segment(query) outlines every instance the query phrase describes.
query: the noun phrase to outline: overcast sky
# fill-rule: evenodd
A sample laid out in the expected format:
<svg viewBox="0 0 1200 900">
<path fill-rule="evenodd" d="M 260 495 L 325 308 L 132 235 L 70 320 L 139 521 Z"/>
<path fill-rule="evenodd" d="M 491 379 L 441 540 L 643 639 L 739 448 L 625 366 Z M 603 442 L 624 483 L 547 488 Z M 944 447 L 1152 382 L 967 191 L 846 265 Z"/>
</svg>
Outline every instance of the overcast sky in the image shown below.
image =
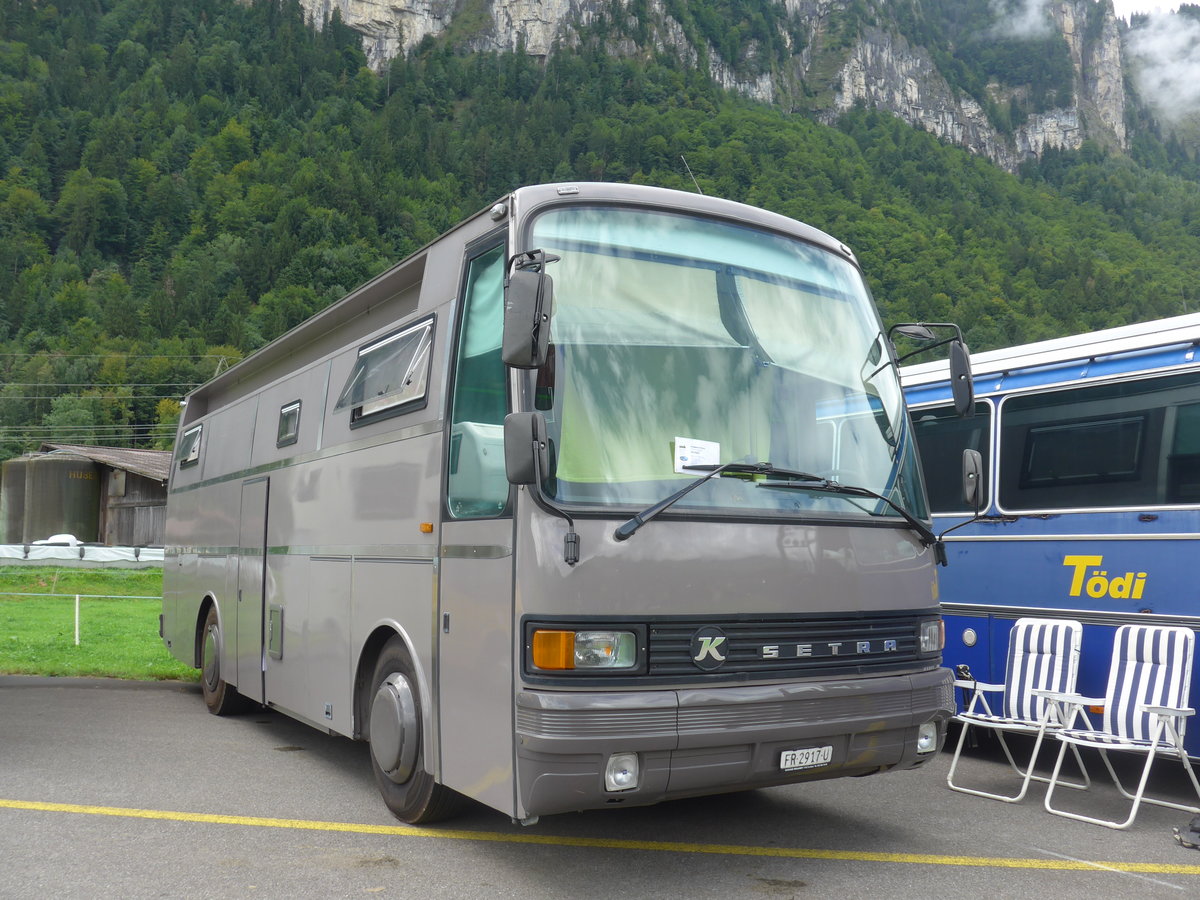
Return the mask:
<svg viewBox="0 0 1200 900">
<path fill-rule="evenodd" d="M 1131 13 L 1139 13 L 1152 12 L 1156 10 L 1165 11 L 1172 11 L 1178 8 L 1179 3 L 1165 2 L 1161 0 L 1113 0 L 1114 9 L 1118 16 L 1127 20 Z"/>
</svg>

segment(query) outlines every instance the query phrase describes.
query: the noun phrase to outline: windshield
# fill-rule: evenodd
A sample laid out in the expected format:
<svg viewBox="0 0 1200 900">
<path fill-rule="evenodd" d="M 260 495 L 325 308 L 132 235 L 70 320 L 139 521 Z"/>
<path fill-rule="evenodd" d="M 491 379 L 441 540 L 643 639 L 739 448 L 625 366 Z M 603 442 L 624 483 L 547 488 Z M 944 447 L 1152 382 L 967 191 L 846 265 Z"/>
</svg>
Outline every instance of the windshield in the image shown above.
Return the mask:
<svg viewBox="0 0 1200 900">
<path fill-rule="evenodd" d="M 551 472 L 544 489 L 557 503 L 587 507 L 641 507 L 662 499 L 702 473 L 687 466 L 756 461 L 815 474 L 883 494 L 919 517 L 927 515 L 896 374 L 888 359 L 876 312 L 858 270 L 850 262 L 815 246 L 771 232 L 684 215 L 607 207 L 577 207 L 547 212 L 535 219 L 529 245 L 561 258 L 547 267 L 555 285 L 549 360 L 537 373 L 534 407 L 545 414 L 551 441 Z M 772 490 L 758 476 L 713 478 L 674 505 L 671 510 L 748 515 L 897 515 L 878 501 L 803 490 Z"/>
</svg>

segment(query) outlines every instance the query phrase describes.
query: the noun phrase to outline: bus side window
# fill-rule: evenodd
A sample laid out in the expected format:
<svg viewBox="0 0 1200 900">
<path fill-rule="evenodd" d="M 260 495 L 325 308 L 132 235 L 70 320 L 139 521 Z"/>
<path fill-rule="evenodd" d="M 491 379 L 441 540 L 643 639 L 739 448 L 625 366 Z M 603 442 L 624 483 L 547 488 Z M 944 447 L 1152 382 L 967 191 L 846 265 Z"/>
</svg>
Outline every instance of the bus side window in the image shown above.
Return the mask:
<svg viewBox="0 0 1200 900">
<path fill-rule="evenodd" d="M 1175 413 L 1174 434 L 1168 459 L 1168 490 L 1167 503 L 1200 504 L 1200 403 L 1177 406 Z"/>
<path fill-rule="evenodd" d="M 1133 507 L 1200 502 L 1200 405 L 1193 402 L 1200 384 L 1200 373 L 1190 373 L 1116 382 L 1010 397 L 1001 405 L 1001 436 L 1000 506 L 1007 511 Z"/>
<path fill-rule="evenodd" d="M 180 468 L 195 465 L 199 459 L 201 444 L 202 425 L 198 425 L 185 432 L 176 451 L 176 455 Z"/>
<path fill-rule="evenodd" d="M 278 423 L 276 447 L 281 448 L 298 442 L 299 428 L 301 401 L 297 400 L 283 406 L 280 411 Z"/>
<path fill-rule="evenodd" d="M 966 512 L 962 491 L 962 456 L 964 448 L 980 451 L 983 464 L 982 482 L 986 487 L 990 460 L 989 434 L 992 407 L 989 403 L 976 403 L 975 413 L 972 417 L 960 418 L 951 406 L 913 411 L 914 428 L 921 457 L 922 467 L 931 509 L 935 513 Z"/>
<path fill-rule="evenodd" d="M 350 427 L 354 428 L 425 406 L 432 345 L 433 321 L 431 317 L 401 331 L 384 337 L 360 349 L 357 360 L 335 405 L 335 411 L 350 408 Z"/>
<path fill-rule="evenodd" d="M 510 487 L 505 473 L 503 441 L 503 423 L 507 409 L 505 368 L 500 353 L 503 310 L 504 246 L 495 246 L 471 260 L 467 271 L 463 321 L 457 346 L 451 416 L 450 454 L 448 464 L 447 503 L 454 518 L 471 518 L 495 516 L 502 513 L 507 503 Z"/>
</svg>

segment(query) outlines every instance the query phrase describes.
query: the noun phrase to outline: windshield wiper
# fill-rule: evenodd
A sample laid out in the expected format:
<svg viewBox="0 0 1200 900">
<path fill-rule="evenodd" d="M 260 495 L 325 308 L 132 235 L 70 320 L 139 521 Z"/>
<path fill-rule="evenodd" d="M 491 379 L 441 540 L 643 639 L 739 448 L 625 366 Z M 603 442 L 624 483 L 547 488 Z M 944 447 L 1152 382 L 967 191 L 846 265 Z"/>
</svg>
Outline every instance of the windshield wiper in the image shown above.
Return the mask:
<svg viewBox="0 0 1200 900">
<path fill-rule="evenodd" d="M 616 529 L 613 537 L 618 541 L 625 541 L 647 522 L 713 477 L 726 474 L 763 474 L 789 479 L 785 481 L 755 482 L 760 487 L 808 490 L 880 500 L 897 512 L 920 538 L 922 544 L 933 548 L 936 562 L 944 567 L 947 563 L 944 543 L 928 527 L 906 510 L 885 496 L 866 488 L 844 484 L 815 474 L 776 467 L 769 463 L 732 462 L 719 465 L 695 465 L 682 468 L 706 472 L 705 474 L 673 494 L 636 515 Z"/>
<path fill-rule="evenodd" d="M 730 462 L 725 464 L 684 466 L 687 470 L 705 471 L 704 475 L 686 485 L 678 491 L 641 512 L 617 528 L 613 538 L 618 541 L 625 541 L 647 522 L 688 494 L 715 476 L 725 473 L 744 474 L 766 474 L 787 477 L 817 477 L 775 468 L 769 463 Z"/>
<path fill-rule="evenodd" d="M 854 496 L 879 500 L 886 504 L 903 518 L 908 525 L 918 534 L 923 545 L 933 548 L 936 562 L 944 567 L 947 563 L 945 545 L 936 534 L 908 511 L 884 495 L 863 487 L 842 484 L 838 481 L 806 473 L 780 472 L 796 480 L 789 481 L 757 482 L 758 487 L 809 490 L 830 493 L 846 496 Z"/>
</svg>

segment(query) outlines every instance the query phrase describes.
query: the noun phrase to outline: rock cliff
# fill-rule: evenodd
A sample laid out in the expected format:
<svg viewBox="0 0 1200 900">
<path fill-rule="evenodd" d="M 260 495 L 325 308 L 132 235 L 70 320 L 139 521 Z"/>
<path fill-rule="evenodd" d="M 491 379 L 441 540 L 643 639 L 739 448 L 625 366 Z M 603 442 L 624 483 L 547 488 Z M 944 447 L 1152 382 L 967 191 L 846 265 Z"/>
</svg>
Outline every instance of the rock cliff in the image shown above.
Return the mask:
<svg viewBox="0 0 1200 900">
<path fill-rule="evenodd" d="M 1096 40 L 1086 41 L 1081 26 L 1090 0 L 1064 0 L 1049 5 L 1053 20 L 1067 41 L 1075 74 L 1075 90 L 1072 104 L 1031 116 L 1010 135 L 999 134 L 977 101 L 952 89 L 938 70 L 926 48 L 913 47 L 899 34 L 872 27 L 865 28 L 843 64 L 833 103 L 818 115 L 827 122 L 857 103 L 884 109 L 946 140 L 963 146 L 1012 171 L 1024 160 L 1041 154 L 1044 148 L 1078 149 L 1086 138 L 1120 149 L 1127 149 L 1124 88 L 1120 33 L 1110 8 Z M 1005 92 L 996 88 L 994 99 L 1006 100 Z"/>
<path fill-rule="evenodd" d="M 1096 0 L 1045 0 L 1051 21 L 1067 41 L 1074 73 L 1074 94 L 1068 104 L 1032 115 L 1008 134 L 997 130 L 978 101 L 949 85 L 927 48 L 912 45 L 889 18 L 889 0 L 867 0 L 871 16 L 847 19 L 852 0 L 785 0 L 787 59 L 754 59 L 763 49 L 751 43 L 740 60 L 725 60 L 711 44 L 697 45 L 685 25 L 670 14 L 666 0 L 647 0 L 636 5 L 643 21 L 632 23 L 633 0 L 299 0 L 318 27 L 337 9 L 343 21 L 363 34 L 363 47 L 371 66 L 379 70 L 390 59 L 430 37 L 447 39 L 476 52 L 519 50 L 543 58 L 558 48 L 577 46 L 582 31 L 602 19 L 617 26 L 609 30 L 610 52 L 627 55 L 656 51 L 669 51 L 689 65 L 704 64 L 720 86 L 789 109 L 805 108 L 827 122 L 858 103 L 879 108 L 985 157 L 1010 170 L 1047 148 L 1077 149 L 1086 138 L 1117 149 L 1127 149 L 1122 36 L 1110 4 L 1097 5 Z M 988 85 L 992 101 L 1005 103 L 1015 89 Z M 649 46 L 638 46 L 631 37 L 636 23 L 650 38 Z M 846 40 L 847 21 L 854 22 L 852 39 Z M 802 105 L 791 101 L 794 97 L 808 98 Z"/>
</svg>

